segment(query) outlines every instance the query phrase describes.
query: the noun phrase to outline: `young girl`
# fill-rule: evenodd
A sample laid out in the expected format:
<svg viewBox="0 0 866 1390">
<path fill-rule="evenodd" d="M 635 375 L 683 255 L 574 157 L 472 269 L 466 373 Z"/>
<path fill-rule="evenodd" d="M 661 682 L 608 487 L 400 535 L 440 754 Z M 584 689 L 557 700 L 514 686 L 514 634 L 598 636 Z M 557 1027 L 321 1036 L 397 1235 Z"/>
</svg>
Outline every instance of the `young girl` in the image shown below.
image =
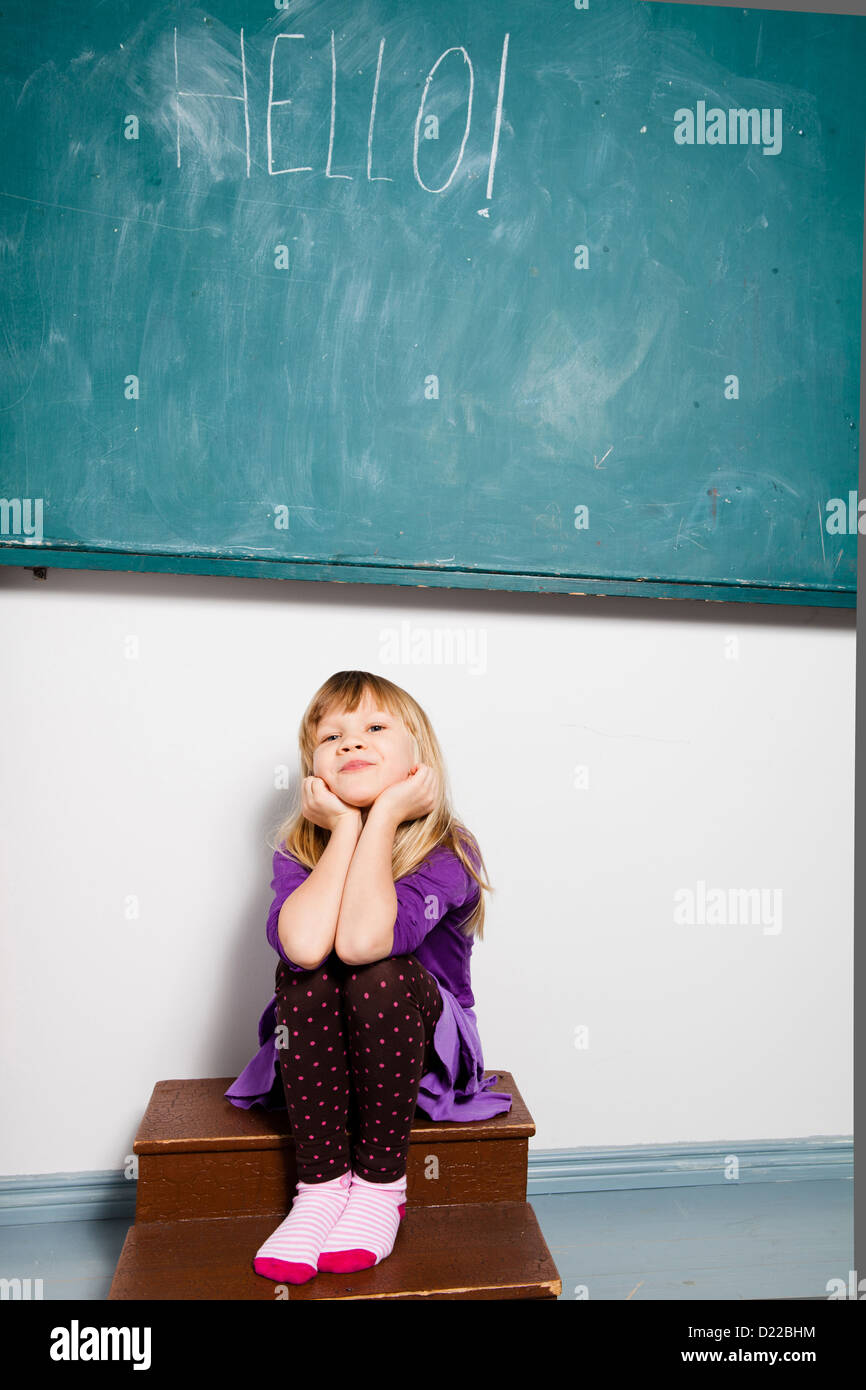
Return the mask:
<svg viewBox="0 0 866 1390">
<path fill-rule="evenodd" d="M 280 1282 L 305 1283 L 319 1270 L 352 1271 L 376 1265 L 391 1253 L 405 1204 L 409 1134 L 416 1105 L 432 1120 L 482 1119 L 511 1109 L 512 1094 L 490 1091 L 498 1076 L 485 1077 L 469 972 L 474 934 L 483 937 L 483 889 L 490 889 L 476 841 L 450 810 L 441 749 L 425 713 L 407 691 L 369 672 L 337 672 L 316 692 L 300 725 L 301 804 L 277 830 L 267 939 L 277 953 L 276 992 L 259 1021 L 259 1051 L 224 1095 L 237 1107 L 287 1108 L 295 1144 L 298 1183 L 290 1213 L 252 1259 L 255 1272 Z"/>
</svg>

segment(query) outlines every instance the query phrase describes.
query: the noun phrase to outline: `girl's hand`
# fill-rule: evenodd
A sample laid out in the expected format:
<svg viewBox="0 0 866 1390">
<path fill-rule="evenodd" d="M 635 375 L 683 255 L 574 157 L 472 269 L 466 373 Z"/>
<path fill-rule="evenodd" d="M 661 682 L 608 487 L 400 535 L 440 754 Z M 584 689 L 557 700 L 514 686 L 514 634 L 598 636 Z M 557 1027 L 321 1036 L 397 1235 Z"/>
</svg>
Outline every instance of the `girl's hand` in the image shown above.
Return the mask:
<svg viewBox="0 0 866 1390">
<path fill-rule="evenodd" d="M 375 808 L 383 807 L 396 817 L 398 824 L 426 815 L 432 811 L 438 799 L 439 791 L 439 776 L 436 770 L 428 765 L 417 764 L 406 778 L 384 789 L 376 798 L 373 804 Z"/>
<path fill-rule="evenodd" d="M 357 816 L 360 822 L 360 812 L 358 808 L 349 805 L 331 791 L 323 779 L 319 777 L 312 776 L 304 779 L 302 786 L 302 814 L 312 823 L 328 830 L 332 831 L 340 818 L 346 815 Z"/>
</svg>

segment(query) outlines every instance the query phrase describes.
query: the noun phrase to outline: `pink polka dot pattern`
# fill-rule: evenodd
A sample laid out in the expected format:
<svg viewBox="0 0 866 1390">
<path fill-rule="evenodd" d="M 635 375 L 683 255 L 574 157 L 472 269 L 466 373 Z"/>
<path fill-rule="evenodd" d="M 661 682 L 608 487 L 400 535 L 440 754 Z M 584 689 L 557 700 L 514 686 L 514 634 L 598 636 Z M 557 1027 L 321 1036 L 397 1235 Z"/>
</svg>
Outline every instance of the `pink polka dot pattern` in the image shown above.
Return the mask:
<svg viewBox="0 0 866 1390">
<path fill-rule="evenodd" d="M 295 1144 L 298 1179 L 308 1183 L 327 1181 L 350 1170 L 370 1182 L 392 1182 L 405 1174 L 411 1128 L 421 1077 L 433 1066 L 433 1032 L 445 1005 L 435 978 L 413 955 L 396 956 L 361 966 L 347 966 L 333 951 L 318 971 L 292 972 L 281 959 L 276 972 L 276 1024 L 285 1026 L 288 1045 L 276 1051 Z"/>
</svg>

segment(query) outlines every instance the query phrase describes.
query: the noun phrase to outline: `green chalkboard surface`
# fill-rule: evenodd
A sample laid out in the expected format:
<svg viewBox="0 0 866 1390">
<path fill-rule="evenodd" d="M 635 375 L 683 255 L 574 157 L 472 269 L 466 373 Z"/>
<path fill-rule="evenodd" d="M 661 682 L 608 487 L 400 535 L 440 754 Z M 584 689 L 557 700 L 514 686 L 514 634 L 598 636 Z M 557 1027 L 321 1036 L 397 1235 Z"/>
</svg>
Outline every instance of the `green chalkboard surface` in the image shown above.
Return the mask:
<svg viewBox="0 0 866 1390">
<path fill-rule="evenodd" d="M 13 565 L 184 571 L 384 583 L 855 605 L 866 73 L 866 26 L 860 17 L 609 0 L 359 0 L 301 4 L 75 0 L 58 8 L 4 0 L 2 20 L 0 231 L 0 561 Z"/>
</svg>

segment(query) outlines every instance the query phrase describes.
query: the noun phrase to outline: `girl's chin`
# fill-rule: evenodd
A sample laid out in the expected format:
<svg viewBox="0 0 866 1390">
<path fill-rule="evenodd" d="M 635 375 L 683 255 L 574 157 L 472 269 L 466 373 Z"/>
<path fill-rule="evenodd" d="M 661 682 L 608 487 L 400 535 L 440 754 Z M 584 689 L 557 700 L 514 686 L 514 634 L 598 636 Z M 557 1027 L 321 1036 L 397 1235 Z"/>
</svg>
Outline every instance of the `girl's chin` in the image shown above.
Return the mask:
<svg viewBox="0 0 866 1390">
<path fill-rule="evenodd" d="M 359 795 L 349 795 L 344 788 L 343 790 L 335 789 L 335 793 L 346 805 L 365 812 L 373 803 L 375 797 L 371 796 L 364 798 Z"/>
</svg>

